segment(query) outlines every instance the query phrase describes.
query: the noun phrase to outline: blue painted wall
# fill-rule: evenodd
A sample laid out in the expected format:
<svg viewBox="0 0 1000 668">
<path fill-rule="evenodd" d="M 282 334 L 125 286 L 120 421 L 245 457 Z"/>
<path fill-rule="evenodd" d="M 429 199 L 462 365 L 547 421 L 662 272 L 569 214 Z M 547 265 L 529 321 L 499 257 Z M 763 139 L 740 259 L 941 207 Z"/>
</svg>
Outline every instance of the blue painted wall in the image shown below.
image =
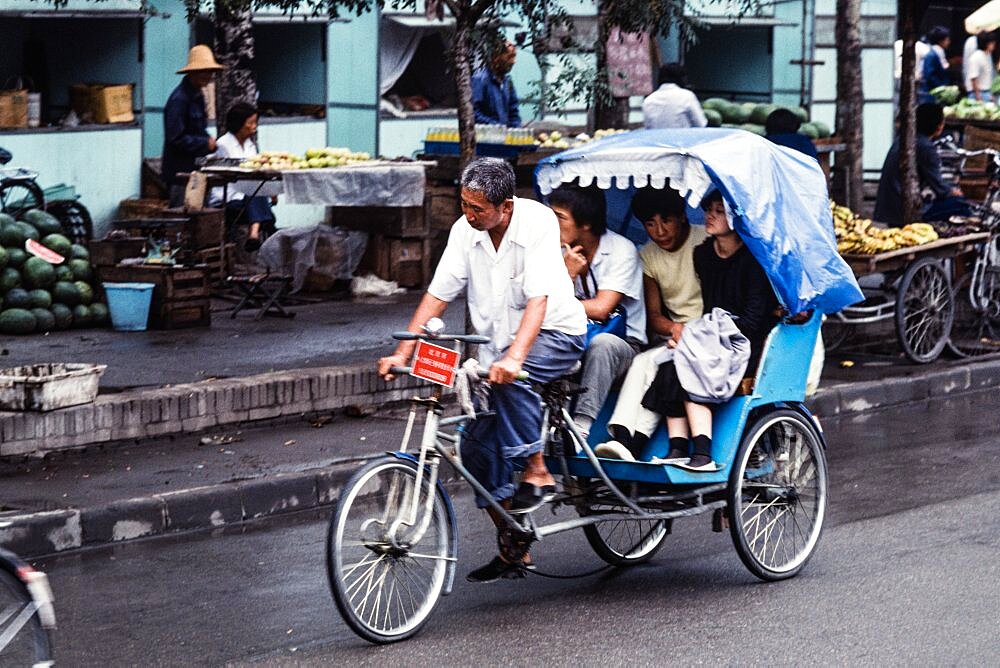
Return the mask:
<svg viewBox="0 0 1000 668">
<path fill-rule="evenodd" d="M 327 38 L 328 68 L 327 73 L 327 140 L 330 145 L 348 147 L 357 151 L 366 151 L 373 154 L 378 153 L 378 68 L 379 18 L 378 13 L 367 13 L 346 23 L 331 23 L 328 29 Z"/>
<path fill-rule="evenodd" d="M 145 82 L 143 157 L 161 156 L 163 144 L 163 108 L 172 90 L 179 84 L 182 77 L 175 72 L 186 63 L 188 51 L 191 45 L 191 28 L 186 19 L 182 2 L 178 0 L 150 0 L 152 4 L 163 14 L 169 14 L 168 19 L 161 16 L 152 17 L 147 21 L 144 33 L 144 53 L 143 74 Z"/>
</svg>

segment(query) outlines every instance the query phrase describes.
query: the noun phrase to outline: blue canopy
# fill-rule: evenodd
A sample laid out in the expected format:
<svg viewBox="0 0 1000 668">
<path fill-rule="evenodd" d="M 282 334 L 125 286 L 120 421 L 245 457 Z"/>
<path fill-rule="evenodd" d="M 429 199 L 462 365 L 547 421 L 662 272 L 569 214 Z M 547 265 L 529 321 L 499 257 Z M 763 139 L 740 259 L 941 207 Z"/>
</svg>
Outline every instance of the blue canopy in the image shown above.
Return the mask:
<svg viewBox="0 0 1000 668">
<path fill-rule="evenodd" d="M 626 211 L 634 188 L 669 186 L 682 194 L 690 207 L 696 208 L 707 193 L 718 188 L 733 212 L 733 225 L 769 277 L 781 302 L 793 313 L 814 309 L 830 314 L 864 299 L 850 268 L 837 251 L 825 175 L 814 159 L 743 130 L 716 128 L 695 129 L 640 130 L 612 136 L 542 159 L 535 171 L 536 187 L 544 197 L 561 184 L 578 180 L 583 187 L 593 184 L 608 191 L 609 210 Z M 628 215 L 617 221 L 609 220 L 609 226 L 627 235 Z"/>
</svg>

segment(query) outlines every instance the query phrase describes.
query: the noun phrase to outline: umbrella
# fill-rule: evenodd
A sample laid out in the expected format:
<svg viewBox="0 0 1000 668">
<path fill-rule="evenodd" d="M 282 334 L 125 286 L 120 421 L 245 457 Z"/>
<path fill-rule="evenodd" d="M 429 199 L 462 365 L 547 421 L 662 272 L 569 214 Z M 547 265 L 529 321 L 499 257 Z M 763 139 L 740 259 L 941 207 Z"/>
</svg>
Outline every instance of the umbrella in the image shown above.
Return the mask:
<svg viewBox="0 0 1000 668">
<path fill-rule="evenodd" d="M 994 30 L 1000 27 L 1000 0 L 991 0 L 972 13 L 965 19 L 964 26 L 967 33 L 974 35 Z"/>
</svg>

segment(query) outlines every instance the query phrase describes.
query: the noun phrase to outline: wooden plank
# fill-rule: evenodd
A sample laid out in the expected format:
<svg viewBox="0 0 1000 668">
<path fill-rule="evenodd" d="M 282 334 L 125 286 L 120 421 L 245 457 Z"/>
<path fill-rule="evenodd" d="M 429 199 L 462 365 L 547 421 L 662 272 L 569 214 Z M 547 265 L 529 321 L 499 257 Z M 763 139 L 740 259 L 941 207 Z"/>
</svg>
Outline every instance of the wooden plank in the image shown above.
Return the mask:
<svg viewBox="0 0 1000 668">
<path fill-rule="evenodd" d="M 918 257 L 932 255 L 943 257 L 960 254 L 969 246 L 988 239 L 990 235 L 987 231 L 947 238 L 943 238 L 924 244 L 906 247 L 873 255 L 855 254 L 843 254 L 842 256 L 857 276 L 861 275 L 899 268 L 903 264 L 911 262 Z"/>
</svg>

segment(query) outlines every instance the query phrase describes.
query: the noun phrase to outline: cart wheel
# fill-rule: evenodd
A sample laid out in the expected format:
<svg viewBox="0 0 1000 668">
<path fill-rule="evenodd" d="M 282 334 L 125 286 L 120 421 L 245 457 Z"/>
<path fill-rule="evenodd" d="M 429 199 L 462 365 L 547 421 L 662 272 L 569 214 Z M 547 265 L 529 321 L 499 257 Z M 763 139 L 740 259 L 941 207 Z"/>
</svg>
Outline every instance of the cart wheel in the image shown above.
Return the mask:
<svg viewBox="0 0 1000 668">
<path fill-rule="evenodd" d="M 367 641 L 382 644 L 403 640 L 417 633 L 429 617 L 441 595 L 454 550 L 451 544 L 449 505 L 439 490 L 429 490 L 426 475 L 422 479 L 415 527 L 400 523 L 410 512 L 417 472 L 416 464 L 388 456 L 373 462 L 356 472 L 345 486 L 330 524 L 327 542 L 327 568 L 330 586 L 339 611 L 352 630 Z M 433 494 L 428 518 L 426 514 L 428 492 Z M 427 519 L 426 529 L 422 532 L 421 519 Z"/>
<path fill-rule="evenodd" d="M 948 276 L 940 262 L 933 258 L 924 257 L 910 265 L 904 274 L 897 289 L 895 319 L 897 335 L 903 351 L 909 359 L 917 363 L 929 363 L 938 357 L 948 342 L 954 314 L 954 304 Z"/>
<path fill-rule="evenodd" d="M 741 560 L 752 573 L 763 580 L 772 581 L 790 578 L 797 574 L 809 559 L 820 537 L 827 504 L 827 467 L 820 436 L 810 420 L 793 410 L 781 409 L 764 415 L 746 432 L 734 462 L 727 490 L 731 536 Z"/>
<path fill-rule="evenodd" d="M 827 316 L 822 325 L 823 346 L 827 352 L 832 352 L 838 349 L 848 338 L 851 332 L 851 327 L 843 318 L 840 313 L 834 313 Z"/>
<path fill-rule="evenodd" d="M 970 290 L 971 274 L 967 273 L 960 278 L 953 291 L 955 314 L 948 344 L 949 352 L 956 357 L 963 358 L 1000 352 L 1000 343 L 995 340 L 996 333 L 992 327 L 987 313 L 973 303 Z"/>
<path fill-rule="evenodd" d="M 661 548 L 669 532 L 667 520 L 617 520 L 585 526 L 584 532 L 589 543 L 599 557 L 612 566 L 626 566 L 645 562 L 651 559 Z M 627 508 L 612 508 L 612 512 L 627 512 Z"/>
</svg>

